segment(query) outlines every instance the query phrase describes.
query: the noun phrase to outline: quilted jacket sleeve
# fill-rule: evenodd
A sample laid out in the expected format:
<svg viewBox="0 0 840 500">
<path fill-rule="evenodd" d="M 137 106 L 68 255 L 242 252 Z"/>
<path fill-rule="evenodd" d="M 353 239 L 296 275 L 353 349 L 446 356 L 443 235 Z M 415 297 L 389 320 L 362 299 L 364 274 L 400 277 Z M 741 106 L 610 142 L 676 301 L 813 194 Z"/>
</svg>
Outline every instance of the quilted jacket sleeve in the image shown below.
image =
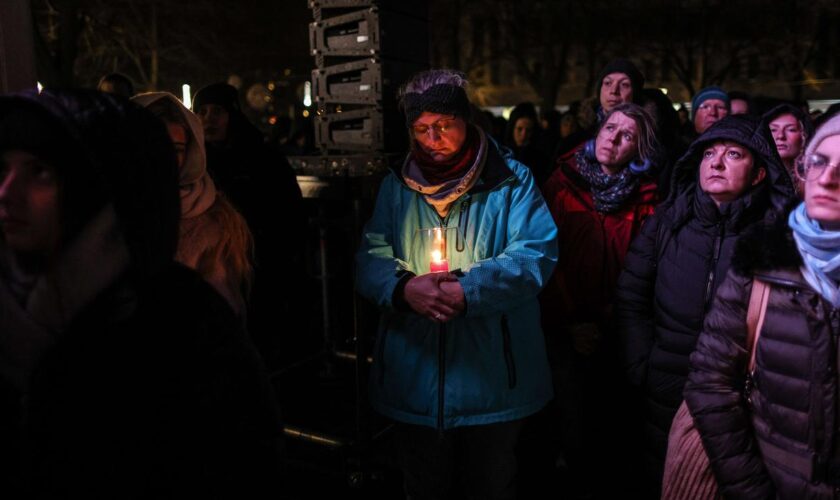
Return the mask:
<svg viewBox="0 0 840 500">
<path fill-rule="evenodd" d="M 654 311 L 655 286 L 657 271 L 657 235 L 661 222 L 661 213 L 657 212 L 646 220 L 639 235 L 634 240 L 625 259 L 625 268 L 619 278 L 616 292 L 615 315 L 624 353 L 625 366 L 629 380 L 635 386 L 643 385 L 646 377 L 648 360 L 654 343 L 655 326 Z"/>
</svg>

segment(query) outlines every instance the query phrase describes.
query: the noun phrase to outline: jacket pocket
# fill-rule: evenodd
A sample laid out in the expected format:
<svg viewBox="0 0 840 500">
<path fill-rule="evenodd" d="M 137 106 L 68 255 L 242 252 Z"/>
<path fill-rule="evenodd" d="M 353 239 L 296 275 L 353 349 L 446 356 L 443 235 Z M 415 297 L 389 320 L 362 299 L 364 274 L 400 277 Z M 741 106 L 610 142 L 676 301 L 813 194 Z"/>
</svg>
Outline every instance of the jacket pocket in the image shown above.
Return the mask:
<svg viewBox="0 0 840 500">
<path fill-rule="evenodd" d="M 507 369 L 508 379 L 508 384 L 511 389 L 515 387 L 517 382 L 516 375 L 516 371 L 514 359 L 511 346 L 511 341 L 509 325 L 507 316 L 504 313 L 501 317 L 501 324 L 503 343 L 504 356 Z"/>
</svg>

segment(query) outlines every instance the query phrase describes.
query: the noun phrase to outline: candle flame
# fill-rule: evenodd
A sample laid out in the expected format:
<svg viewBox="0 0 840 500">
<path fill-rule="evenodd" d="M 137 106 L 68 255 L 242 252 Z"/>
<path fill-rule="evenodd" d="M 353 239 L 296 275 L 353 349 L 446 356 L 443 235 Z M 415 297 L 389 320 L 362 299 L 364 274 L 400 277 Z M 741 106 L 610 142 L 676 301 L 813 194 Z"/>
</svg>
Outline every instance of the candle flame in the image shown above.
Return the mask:
<svg viewBox="0 0 840 500">
<path fill-rule="evenodd" d="M 431 254 L 432 256 L 432 261 L 435 262 L 441 262 L 442 260 L 442 252 L 439 250 L 433 250 Z"/>
</svg>

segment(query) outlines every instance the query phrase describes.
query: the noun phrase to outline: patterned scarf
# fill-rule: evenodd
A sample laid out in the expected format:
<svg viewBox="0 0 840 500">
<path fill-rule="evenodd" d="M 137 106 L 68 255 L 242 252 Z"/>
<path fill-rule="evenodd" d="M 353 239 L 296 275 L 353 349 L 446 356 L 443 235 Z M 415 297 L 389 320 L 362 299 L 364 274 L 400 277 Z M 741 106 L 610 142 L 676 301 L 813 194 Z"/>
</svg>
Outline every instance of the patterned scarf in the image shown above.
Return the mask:
<svg viewBox="0 0 840 500">
<path fill-rule="evenodd" d="M 421 194 L 429 204 L 433 206 L 440 217 L 445 217 L 455 200 L 471 189 L 480 176 L 487 156 L 488 140 L 484 132 L 471 125 L 478 137 L 478 149 L 468 157 L 467 168 L 457 176 L 439 183 L 433 183 L 425 176 L 429 173 L 422 169 L 413 153 L 408 155 L 402 169 L 403 180 L 409 188 Z"/>
<path fill-rule="evenodd" d="M 579 174 L 589 183 L 594 201 L 595 208 L 598 212 L 611 213 L 620 209 L 623 205 L 636 191 L 639 185 L 639 177 L 628 168 L 623 168 L 620 172 L 611 175 L 604 173 L 599 163 L 586 157 L 582 149 L 576 155 Z"/>
<path fill-rule="evenodd" d="M 840 306 L 840 289 L 837 284 L 840 279 L 840 231 L 828 231 L 821 228 L 818 222 L 809 218 L 803 201 L 789 216 L 788 223 L 791 229 L 800 254 L 803 258 L 804 264 L 801 269 L 806 280 L 825 299 L 835 307 Z"/>
<path fill-rule="evenodd" d="M 415 143 L 412 148 L 411 155 L 421 171 L 424 178 L 432 185 L 437 185 L 463 177 L 473 164 L 480 145 L 480 138 L 474 127 L 468 125 L 464 144 L 460 151 L 451 158 L 444 161 L 435 161 L 433 157 L 424 151 L 421 146 Z"/>
</svg>

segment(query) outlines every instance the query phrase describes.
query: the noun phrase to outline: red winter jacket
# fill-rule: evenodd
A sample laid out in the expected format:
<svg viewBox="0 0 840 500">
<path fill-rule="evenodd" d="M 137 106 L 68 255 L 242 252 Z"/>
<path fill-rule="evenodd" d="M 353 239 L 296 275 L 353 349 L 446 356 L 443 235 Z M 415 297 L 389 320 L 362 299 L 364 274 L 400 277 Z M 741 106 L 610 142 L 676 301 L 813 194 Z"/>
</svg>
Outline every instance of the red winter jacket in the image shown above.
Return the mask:
<svg viewBox="0 0 840 500">
<path fill-rule="evenodd" d="M 557 226 L 560 244 L 559 259 L 553 276 L 542 293 L 541 299 L 543 324 L 547 334 L 568 325 L 590 322 L 603 324 L 610 318 L 615 287 L 630 243 L 638 233 L 645 218 L 653 213 L 657 199 L 655 182 L 643 179 L 637 191 L 619 212 L 601 213 L 595 210 L 593 198 L 587 182 L 578 172 L 576 156 L 582 145 L 558 158 L 558 167 L 543 187 L 543 194 Z"/>
</svg>

